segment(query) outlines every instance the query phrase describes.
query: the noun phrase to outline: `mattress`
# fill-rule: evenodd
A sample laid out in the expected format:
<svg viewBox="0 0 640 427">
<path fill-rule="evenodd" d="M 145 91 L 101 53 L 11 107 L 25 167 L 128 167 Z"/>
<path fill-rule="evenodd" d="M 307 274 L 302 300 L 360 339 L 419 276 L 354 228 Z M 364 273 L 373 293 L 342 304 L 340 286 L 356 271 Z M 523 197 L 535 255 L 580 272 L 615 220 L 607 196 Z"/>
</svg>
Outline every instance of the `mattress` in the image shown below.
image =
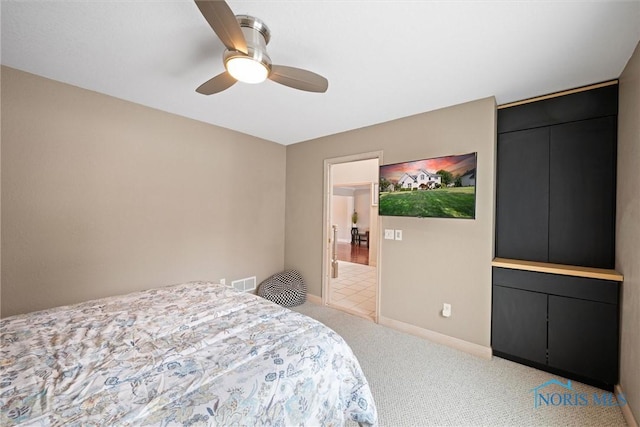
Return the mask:
<svg viewBox="0 0 640 427">
<path fill-rule="evenodd" d="M 342 425 L 348 420 L 371 425 L 377 424 L 377 412 L 370 388 L 358 362 L 348 345 L 338 334 L 319 322 L 250 294 L 241 293 L 225 286 L 204 282 L 192 282 L 10 317 L 0 320 L 0 424 L 4 426 L 25 425 L 103 426 L 154 425 L 162 426 L 231 425 Z"/>
</svg>

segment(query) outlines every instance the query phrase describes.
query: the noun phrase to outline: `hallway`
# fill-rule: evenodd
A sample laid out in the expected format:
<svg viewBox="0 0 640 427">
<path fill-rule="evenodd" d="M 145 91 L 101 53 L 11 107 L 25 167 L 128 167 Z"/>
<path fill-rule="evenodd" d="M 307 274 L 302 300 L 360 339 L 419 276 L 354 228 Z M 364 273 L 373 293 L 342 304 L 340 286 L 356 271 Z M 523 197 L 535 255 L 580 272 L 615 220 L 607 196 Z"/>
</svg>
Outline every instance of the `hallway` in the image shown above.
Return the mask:
<svg viewBox="0 0 640 427">
<path fill-rule="evenodd" d="M 337 258 L 339 261 L 343 261 L 360 264 L 367 265 L 369 264 L 369 247 L 365 244 L 360 245 L 340 242 L 337 242 Z"/>
<path fill-rule="evenodd" d="M 342 261 L 339 261 L 338 271 L 339 273 L 338 278 L 331 278 L 330 305 L 367 319 L 375 321 L 376 303 L 377 277 L 376 268 L 365 265 Z"/>
</svg>

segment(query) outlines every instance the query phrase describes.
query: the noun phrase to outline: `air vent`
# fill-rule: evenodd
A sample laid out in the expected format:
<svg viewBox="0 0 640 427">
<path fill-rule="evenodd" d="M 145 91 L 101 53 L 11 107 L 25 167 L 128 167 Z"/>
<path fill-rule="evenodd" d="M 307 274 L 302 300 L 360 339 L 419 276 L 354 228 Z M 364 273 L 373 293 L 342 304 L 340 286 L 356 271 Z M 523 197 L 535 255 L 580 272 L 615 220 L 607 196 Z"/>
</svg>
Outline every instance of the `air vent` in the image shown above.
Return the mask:
<svg viewBox="0 0 640 427">
<path fill-rule="evenodd" d="M 235 289 L 239 291 L 245 292 L 252 291 L 256 289 L 256 276 L 246 278 L 233 281 L 232 282 L 231 286 Z"/>
</svg>

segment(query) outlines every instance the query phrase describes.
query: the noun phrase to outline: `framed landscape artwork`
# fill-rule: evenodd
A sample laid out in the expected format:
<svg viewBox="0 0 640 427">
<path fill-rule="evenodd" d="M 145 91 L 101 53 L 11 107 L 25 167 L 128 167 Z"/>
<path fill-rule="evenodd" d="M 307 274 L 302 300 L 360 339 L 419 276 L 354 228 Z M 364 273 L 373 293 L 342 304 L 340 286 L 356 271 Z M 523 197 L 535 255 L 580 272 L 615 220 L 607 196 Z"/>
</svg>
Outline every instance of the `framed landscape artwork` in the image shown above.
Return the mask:
<svg viewBox="0 0 640 427">
<path fill-rule="evenodd" d="M 379 198 L 378 203 L 379 215 L 388 216 L 455 218 L 475 219 L 475 197 L 477 153 L 470 153 L 461 155 L 452 155 L 380 166 Z"/>
</svg>

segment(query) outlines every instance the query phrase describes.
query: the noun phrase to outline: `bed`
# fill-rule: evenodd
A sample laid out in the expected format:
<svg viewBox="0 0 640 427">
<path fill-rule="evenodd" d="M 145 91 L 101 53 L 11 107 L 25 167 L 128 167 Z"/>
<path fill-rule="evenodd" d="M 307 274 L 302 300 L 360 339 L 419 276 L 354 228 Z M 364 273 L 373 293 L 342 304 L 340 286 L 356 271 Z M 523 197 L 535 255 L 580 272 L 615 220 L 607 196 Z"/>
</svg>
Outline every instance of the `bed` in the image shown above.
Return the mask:
<svg viewBox="0 0 640 427">
<path fill-rule="evenodd" d="M 364 425 L 377 425 L 377 412 L 367 381 L 353 352 L 338 334 L 315 320 L 252 295 L 208 282 L 192 282 L 10 317 L 0 321 L 0 425 L 133 426 L 269 425 L 274 426 L 307 425 L 342 425 L 349 419 Z"/>
</svg>

